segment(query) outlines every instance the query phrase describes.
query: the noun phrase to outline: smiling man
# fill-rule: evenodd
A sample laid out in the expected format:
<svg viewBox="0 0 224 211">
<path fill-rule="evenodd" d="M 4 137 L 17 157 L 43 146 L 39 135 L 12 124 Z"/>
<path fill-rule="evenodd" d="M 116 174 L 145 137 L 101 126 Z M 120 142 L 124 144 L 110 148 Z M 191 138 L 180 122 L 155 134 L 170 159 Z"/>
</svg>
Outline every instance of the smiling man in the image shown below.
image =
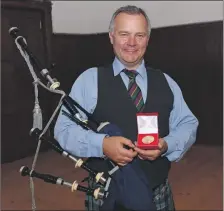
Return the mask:
<svg viewBox="0 0 224 211">
<path fill-rule="evenodd" d="M 145 52 L 148 44 L 149 39 L 150 29 L 147 21 L 144 15 L 140 14 L 135 14 L 119 13 L 111 24 L 110 31 L 109 35 L 111 43 L 113 46 L 116 57 L 119 58 L 120 62 L 128 68 L 134 70 L 138 68 L 139 64 L 141 64 Z"/>
<path fill-rule="evenodd" d="M 166 74 L 158 70 L 145 66 L 144 57 L 150 37 L 151 28 L 149 19 L 144 10 L 135 6 L 127 6 L 119 8 L 113 15 L 109 27 L 109 37 L 115 53 L 115 58 L 112 64 L 102 67 L 93 67 L 83 72 L 74 83 L 69 95 L 100 122 L 108 121 L 118 125 L 124 136 L 115 136 L 109 137 L 108 134 L 99 134 L 89 130 L 85 130 L 71 121 L 60 113 L 55 126 L 55 137 L 63 148 L 68 151 L 77 156 L 84 157 L 101 157 L 106 156 L 122 167 L 129 163 L 134 159 L 138 159 L 140 167 L 150 182 L 153 194 L 153 202 L 158 210 L 167 210 L 171 211 L 175 210 L 171 189 L 168 180 L 168 175 L 170 170 L 171 162 L 179 161 L 196 140 L 196 133 L 198 125 L 198 120 L 192 113 L 185 102 L 180 89 L 176 82 Z M 146 150 L 140 149 L 135 145 L 138 133 L 136 115 L 137 112 L 146 113 L 158 112 L 158 118 L 159 142 L 157 149 Z M 100 206 L 93 198 L 87 195 L 87 204 L 86 208 L 89 210 L 99 210 Z M 124 145 L 131 147 L 124 149 Z M 140 194 L 131 192 L 127 194 Z M 132 175 L 126 175 L 128 178 Z"/>
</svg>

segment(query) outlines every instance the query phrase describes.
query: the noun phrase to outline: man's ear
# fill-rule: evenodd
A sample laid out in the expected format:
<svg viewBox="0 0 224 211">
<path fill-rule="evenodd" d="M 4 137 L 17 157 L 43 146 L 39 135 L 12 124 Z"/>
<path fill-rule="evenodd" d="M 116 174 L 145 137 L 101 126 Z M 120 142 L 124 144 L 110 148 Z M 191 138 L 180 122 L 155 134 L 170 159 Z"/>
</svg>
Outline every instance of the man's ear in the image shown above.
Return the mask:
<svg viewBox="0 0 224 211">
<path fill-rule="evenodd" d="M 150 36 L 148 36 L 147 45 L 148 46 L 150 38 Z"/>
<path fill-rule="evenodd" d="M 113 36 L 114 36 L 113 32 L 109 32 L 109 38 L 112 45 L 113 45 Z"/>
<path fill-rule="evenodd" d="M 149 44 L 149 40 L 148 38 L 146 45 L 147 48 Z"/>
</svg>

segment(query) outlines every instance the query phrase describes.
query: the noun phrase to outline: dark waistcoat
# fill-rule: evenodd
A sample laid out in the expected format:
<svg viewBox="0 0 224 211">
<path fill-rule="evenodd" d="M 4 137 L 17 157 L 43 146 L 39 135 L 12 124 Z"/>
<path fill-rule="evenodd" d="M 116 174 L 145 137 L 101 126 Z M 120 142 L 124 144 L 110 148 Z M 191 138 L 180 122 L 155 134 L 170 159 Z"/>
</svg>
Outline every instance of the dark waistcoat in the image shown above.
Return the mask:
<svg viewBox="0 0 224 211">
<path fill-rule="evenodd" d="M 136 116 L 137 110 L 130 97 L 120 75 L 114 76 L 113 73 L 113 68 L 112 65 L 98 68 L 98 96 L 97 105 L 93 113 L 93 117 L 100 122 L 108 121 L 117 125 L 121 128 L 124 137 L 128 138 L 134 142 L 137 141 L 137 125 Z M 154 112 L 158 112 L 158 119 L 159 135 L 161 138 L 169 134 L 169 119 L 170 113 L 173 107 L 173 103 L 174 97 L 172 92 L 164 75 L 161 71 L 150 68 L 147 68 L 148 85 L 147 92 L 147 97 L 145 106 L 142 112 L 149 113 Z M 139 164 L 142 168 L 149 179 L 153 187 L 155 187 L 162 183 L 167 178 L 170 167 L 170 161 L 165 157 L 160 157 L 153 161 L 138 159 Z M 106 168 L 102 163 L 101 168 Z M 97 166 L 101 165 L 99 162 Z"/>
</svg>

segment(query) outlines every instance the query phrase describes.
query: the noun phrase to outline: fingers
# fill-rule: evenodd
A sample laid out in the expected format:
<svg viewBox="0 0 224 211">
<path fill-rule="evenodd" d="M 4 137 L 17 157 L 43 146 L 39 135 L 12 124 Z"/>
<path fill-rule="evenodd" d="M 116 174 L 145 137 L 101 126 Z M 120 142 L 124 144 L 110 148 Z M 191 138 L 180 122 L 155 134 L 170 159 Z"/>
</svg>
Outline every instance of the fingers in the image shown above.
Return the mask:
<svg viewBox="0 0 224 211">
<path fill-rule="evenodd" d="M 133 159 L 133 156 L 134 158 L 137 154 L 138 153 L 133 150 L 133 149 L 135 146 L 129 139 L 123 138 L 123 140 L 122 138 L 120 142 L 121 144 L 121 148 L 120 146 L 119 152 L 121 156 Z M 131 149 L 126 149 L 122 146 L 125 145 L 126 145 L 130 147 Z"/>
<path fill-rule="evenodd" d="M 146 158 L 139 155 L 138 156 L 141 160 L 145 160 Z"/>
<path fill-rule="evenodd" d="M 123 162 L 127 163 L 132 161 L 134 159 L 132 158 L 127 157 L 123 157 L 121 158 L 122 162 Z"/>
<path fill-rule="evenodd" d="M 129 158 L 124 159 L 126 158 L 124 158 L 120 161 L 116 163 L 121 166 L 125 166 L 126 165 L 132 161 L 132 158 L 130 161 Z"/>
<path fill-rule="evenodd" d="M 160 141 L 158 144 L 158 148 L 160 151 L 163 147 L 162 143 Z"/>
<path fill-rule="evenodd" d="M 130 147 L 130 148 L 134 148 L 135 146 L 132 142 L 131 140 L 124 138 L 122 140 L 121 138 L 121 143 Z"/>
<path fill-rule="evenodd" d="M 162 138 L 161 139 L 160 137 L 158 146 L 159 148 L 162 152 L 163 153 L 164 153 L 168 150 L 168 146 L 166 141 Z"/>
<path fill-rule="evenodd" d="M 135 150 L 137 152 L 140 159 L 145 159 L 143 160 L 147 159 L 150 160 L 154 160 L 161 155 L 161 150 L 155 149 L 157 150 L 143 150 L 136 147 Z"/>
<path fill-rule="evenodd" d="M 126 157 L 122 157 L 118 160 L 120 161 L 117 161 L 117 164 L 123 166 L 129 163 L 134 159 L 132 158 Z"/>
<path fill-rule="evenodd" d="M 133 159 L 137 154 L 137 152 L 131 149 L 128 150 L 124 148 L 121 148 L 120 151 L 121 156 Z"/>
<path fill-rule="evenodd" d="M 127 150 L 125 149 L 124 148 L 124 152 L 122 148 L 122 150 L 123 154 L 121 154 L 118 162 L 118 165 L 124 166 L 125 165 L 128 163 L 130 163 L 133 159 L 133 158 L 137 156 L 137 152 L 136 152 L 132 149 Z M 126 156 L 126 155 L 130 155 L 131 156 Z M 131 154 L 128 153 L 130 152 Z"/>
<path fill-rule="evenodd" d="M 133 153 L 133 155 L 137 156 L 138 153 L 133 149 L 129 149 L 129 151 Z"/>
</svg>

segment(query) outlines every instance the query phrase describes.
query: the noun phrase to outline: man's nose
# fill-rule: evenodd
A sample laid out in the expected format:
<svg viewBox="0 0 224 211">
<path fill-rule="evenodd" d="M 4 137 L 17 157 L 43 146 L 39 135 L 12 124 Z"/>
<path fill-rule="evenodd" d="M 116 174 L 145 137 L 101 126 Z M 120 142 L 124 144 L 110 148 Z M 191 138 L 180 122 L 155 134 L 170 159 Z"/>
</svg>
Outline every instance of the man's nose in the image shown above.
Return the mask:
<svg viewBox="0 0 224 211">
<path fill-rule="evenodd" d="M 134 36 L 129 36 L 127 44 L 131 46 L 135 46 L 136 44 L 136 40 Z"/>
</svg>

